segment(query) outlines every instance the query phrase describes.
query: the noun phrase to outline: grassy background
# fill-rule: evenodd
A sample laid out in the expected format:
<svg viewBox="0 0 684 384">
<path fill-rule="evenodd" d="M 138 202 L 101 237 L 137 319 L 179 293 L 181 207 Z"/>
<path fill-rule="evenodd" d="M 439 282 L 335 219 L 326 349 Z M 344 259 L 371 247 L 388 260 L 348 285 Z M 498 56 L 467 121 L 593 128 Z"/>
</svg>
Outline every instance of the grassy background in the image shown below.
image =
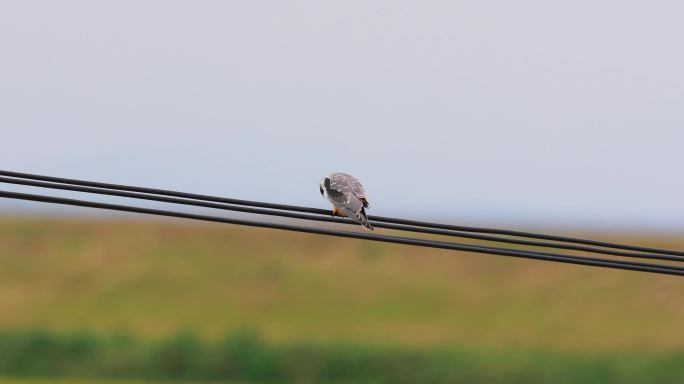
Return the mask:
<svg viewBox="0 0 684 384">
<path fill-rule="evenodd" d="M 99 379 L 95 381 L 92 379 L 73 379 L 69 378 L 65 379 L 45 378 L 28 378 L 4 377 L 0 377 L 0 383 L 7 384 L 90 384 L 94 382 L 98 384 L 139 384 L 156 383 L 159 381 L 121 380 L 113 380 Z"/>
<path fill-rule="evenodd" d="M 660 361 L 679 361 L 683 348 L 684 282 L 681 278 L 444 251 L 230 226 L 164 222 L 6 218 L 0 221 L 0 328 L 11 334 L 34 328 L 55 335 L 86 331 L 95 335 L 128 334 L 140 345 L 162 345 L 183 329 L 208 345 L 223 340 L 225 336 L 247 329 L 258 334 L 261 343 L 287 356 L 296 345 L 317 346 L 352 345 L 360 351 L 375 348 L 392 359 L 401 359 L 415 351 L 450 350 L 438 358 L 453 362 L 458 354 L 485 373 L 489 363 L 521 355 L 519 370 L 532 369 L 539 356 L 554 355 L 553 364 L 573 368 L 573 364 L 616 372 L 627 361 L 646 361 L 642 371 L 661 366 Z M 626 235 L 582 234 L 591 237 L 672 248 L 684 249 L 684 239 L 652 236 L 641 238 Z"/>
</svg>

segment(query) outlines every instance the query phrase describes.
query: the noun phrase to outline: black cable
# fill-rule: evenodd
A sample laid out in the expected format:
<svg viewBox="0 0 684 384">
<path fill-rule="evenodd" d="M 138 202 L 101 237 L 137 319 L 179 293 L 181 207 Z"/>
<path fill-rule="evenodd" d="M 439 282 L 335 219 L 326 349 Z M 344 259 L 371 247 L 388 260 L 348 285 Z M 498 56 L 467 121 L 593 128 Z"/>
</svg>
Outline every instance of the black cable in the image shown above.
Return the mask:
<svg viewBox="0 0 684 384">
<path fill-rule="evenodd" d="M 684 268 L 666 265 L 617 261 L 605 259 L 531 252 L 488 247 L 483 247 L 464 244 L 439 242 L 430 240 L 399 237 L 319 228 L 296 226 L 285 224 L 252 221 L 179 212 L 103 203 L 5 191 L 0 191 L 0 197 L 23 200 L 84 207 L 154 215 L 223 223 L 317 234 L 374 241 L 471 252 L 482 253 L 538 260 L 552 261 L 565 263 L 664 274 L 684 276 Z"/>
<path fill-rule="evenodd" d="M 330 211 L 321 209 L 270 203 L 219 197 L 149 188 L 88 181 L 0 170 L 0 175 L 19 178 L 52 182 L 57 183 L 144 193 L 220 203 L 290 211 L 323 215 L 328 216 Z M 631 251 L 662 254 L 680 256 L 684 256 L 684 252 L 672 250 L 621 244 L 560 236 L 509 230 L 451 225 L 410 220 L 377 216 L 369 216 L 369 220 L 375 225 L 380 222 L 408 226 L 455 231 L 494 234 L 509 236 L 530 238 L 560 242 L 571 243 Z"/>
<path fill-rule="evenodd" d="M 63 184 L 5 177 L 0 176 L 0 182 L 37 187 L 123 197 L 177 204 L 187 205 L 265 215 L 324 222 L 357 225 L 348 220 L 331 217 L 294 213 L 290 212 L 230 205 L 154 195 L 139 193 Z M 684 257 L 663 255 L 628 252 L 566 244 L 549 243 L 527 240 L 521 240 L 502 237 L 465 233 L 454 231 L 417 227 L 405 226 L 387 223 L 374 223 L 375 227 L 397 230 L 465 238 L 539 247 L 574 250 L 584 252 L 604 254 L 625 257 L 684 262 Z"/>
</svg>

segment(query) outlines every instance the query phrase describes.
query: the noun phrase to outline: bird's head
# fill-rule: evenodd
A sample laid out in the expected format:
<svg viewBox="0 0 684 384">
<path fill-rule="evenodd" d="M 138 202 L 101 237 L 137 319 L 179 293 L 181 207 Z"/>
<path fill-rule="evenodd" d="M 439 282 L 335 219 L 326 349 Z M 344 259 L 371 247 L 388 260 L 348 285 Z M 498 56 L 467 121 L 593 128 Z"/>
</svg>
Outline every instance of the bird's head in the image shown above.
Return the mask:
<svg viewBox="0 0 684 384">
<path fill-rule="evenodd" d="M 322 196 L 325 196 L 326 187 L 326 183 L 328 187 L 330 184 L 329 178 L 327 177 L 325 177 L 321 179 L 319 185 L 319 190 Z"/>
</svg>

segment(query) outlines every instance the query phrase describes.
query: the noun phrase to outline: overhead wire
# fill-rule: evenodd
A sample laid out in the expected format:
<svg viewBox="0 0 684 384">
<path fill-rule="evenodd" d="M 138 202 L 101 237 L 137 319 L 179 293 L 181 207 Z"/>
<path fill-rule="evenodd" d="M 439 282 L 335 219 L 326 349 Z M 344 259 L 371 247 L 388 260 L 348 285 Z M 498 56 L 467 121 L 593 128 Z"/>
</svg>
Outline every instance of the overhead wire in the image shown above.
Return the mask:
<svg viewBox="0 0 684 384">
<path fill-rule="evenodd" d="M 344 219 L 320 215 L 304 214 L 293 212 L 233 205 L 200 200 L 195 200 L 183 198 L 169 197 L 144 193 L 99 188 L 15 178 L 0 176 L 0 183 L 7 183 L 41 188 L 45 188 L 114 196 L 185 205 L 255 214 L 290 218 L 295 219 L 341 224 L 347 224 L 356 225 L 354 222 Z M 429 228 L 409 226 L 380 222 L 373 224 L 379 228 L 420 233 L 480 240 L 503 243 L 548 248 L 560 249 L 602 254 L 624 257 L 684 262 L 684 257 L 664 254 L 639 253 L 570 244 L 542 242 L 531 240 L 523 240 L 512 238 Z"/>
<path fill-rule="evenodd" d="M 684 267 L 634 262 L 621 261 L 586 257 L 515 250 L 456 243 L 443 242 L 425 239 L 408 238 L 367 233 L 344 231 L 324 228 L 300 226 L 279 223 L 255 221 L 231 218 L 204 215 L 115 204 L 104 203 L 50 196 L 4 191 L 0 191 L 0 197 L 5 198 L 92 208 L 188 219 L 204 221 L 299 232 L 391 243 L 470 252 L 483 253 L 528 259 L 550 261 L 572 264 L 673 275 L 684 276 Z"/>
<path fill-rule="evenodd" d="M 323 209 L 238 199 L 205 195 L 160 189 L 108 183 L 81 180 L 41 175 L 1 170 L 0 175 L 18 179 L 35 180 L 61 184 L 140 193 L 180 198 L 199 201 L 220 203 L 236 206 L 265 208 L 265 209 L 313 214 L 329 217 L 330 211 Z M 394 224 L 404 226 L 401 230 L 418 231 L 418 228 L 462 232 L 489 234 L 544 240 L 563 243 L 577 244 L 650 254 L 668 255 L 684 257 L 683 251 L 614 243 L 610 242 L 553 235 L 503 229 L 463 226 L 378 216 L 369 216 L 369 220 L 377 227 L 379 223 Z M 580 250 L 575 247 L 571 248 L 558 246 L 557 248 Z M 533 244 L 518 242 L 515 244 L 538 246 Z M 667 260 L 681 261 L 678 257 Z M 622 253 L 620 256 L 633 257 Z M 434 233 L 424 231 L 420 233 Z M 504 241 L 500 239 L 491 241 Z M 616 253 L 598 252 L 608 254 Z M 593 250 L 587 252 L 597 252 Z"/>
</svg>

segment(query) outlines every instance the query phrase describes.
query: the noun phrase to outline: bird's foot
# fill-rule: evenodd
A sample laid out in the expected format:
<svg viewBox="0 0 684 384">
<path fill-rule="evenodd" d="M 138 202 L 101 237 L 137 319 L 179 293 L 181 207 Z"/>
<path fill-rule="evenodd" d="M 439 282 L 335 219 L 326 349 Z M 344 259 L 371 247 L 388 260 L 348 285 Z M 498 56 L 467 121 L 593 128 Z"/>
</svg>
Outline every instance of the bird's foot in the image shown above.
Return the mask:
<svg viewBox="0 0 684 384">
<path fill-rule="evenodd" d="M 345 216 L 343 215 L 342 215 L 339 209 L 335 208 L 333 208 L 332 212 L 332 216 L 343 217 Z"/>
</svg>

